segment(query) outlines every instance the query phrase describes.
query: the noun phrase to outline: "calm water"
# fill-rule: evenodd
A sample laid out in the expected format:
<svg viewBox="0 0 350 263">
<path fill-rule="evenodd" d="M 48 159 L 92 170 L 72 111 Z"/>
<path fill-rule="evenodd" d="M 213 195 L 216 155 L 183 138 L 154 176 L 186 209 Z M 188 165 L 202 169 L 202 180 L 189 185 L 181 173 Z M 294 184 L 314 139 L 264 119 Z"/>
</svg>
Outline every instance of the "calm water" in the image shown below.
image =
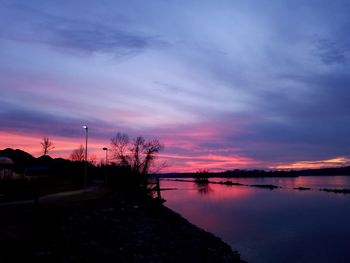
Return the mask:
<svg viewBox="0 0 350 263">
<path fill-rule="evenodd" d="M 317 190 L 311 191 L 298 191 L 291 188 L 301 186 L 315 188 L 350 188 L 350 177 L 342 176 L 324 177 L 272 178 L 251 179 L 247 178 L 233 179 L 229 180 L 246 184 L 272 184 L 284 187 L 283 189 L 271 190 L 240 186 L 230 186 L 211 184 L 207 187 L 200 187 L 194 183 L 188 182 L 161 181 L 161 187 L 166 188 L 177 188 L 177 190 L 162 191 L 162 195 L 167 201 L 166 206 L 176 211 L 193 223 L 220 237 L 227 243 L 240 252 L 243 259 L 251 263 L 274 262 L 301 262 L 305 263 L 336 262 L 350 262 L 350 195 L 321 192 Z M 221 181 L 227 179 L 211 179 Z"/>
</svg>

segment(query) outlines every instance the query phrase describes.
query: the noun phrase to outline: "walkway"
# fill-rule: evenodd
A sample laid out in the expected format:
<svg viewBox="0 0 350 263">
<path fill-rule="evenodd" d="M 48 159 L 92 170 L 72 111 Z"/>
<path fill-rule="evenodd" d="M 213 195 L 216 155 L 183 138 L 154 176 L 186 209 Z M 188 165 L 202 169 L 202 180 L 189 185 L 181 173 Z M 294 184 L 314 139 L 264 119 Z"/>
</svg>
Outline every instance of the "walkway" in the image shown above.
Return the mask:
<svg viewBox="0 0 350 263">
<path fill-rule="evenodd" d="M 53 194 L 42 196 L 38 199 L 39 203 L 45 203 L 54 202 L 64 198 L 64 197 L 77 195 L 90 192 L 94 192 L 102 188 L 102 184 L 96 183 L 95 184 L 85 189 L 76 190 L 72 191 L 61 192 Z M 16 205 L 31 204 L 35 203 L 34 202 L 33 198 L 29 200 L 24 200 L 8 202 L 0 203 L 0 207 L 7 206 Z"/>
</svg>

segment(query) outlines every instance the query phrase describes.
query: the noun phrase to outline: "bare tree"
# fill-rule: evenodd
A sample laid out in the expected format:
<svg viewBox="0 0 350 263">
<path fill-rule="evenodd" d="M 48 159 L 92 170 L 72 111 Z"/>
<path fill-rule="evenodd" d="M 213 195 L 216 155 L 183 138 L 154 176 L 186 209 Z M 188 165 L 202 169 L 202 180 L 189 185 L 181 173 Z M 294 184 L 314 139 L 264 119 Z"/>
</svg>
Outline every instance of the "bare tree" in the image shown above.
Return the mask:
<svg viewBox="0 0 350 263">
<path fill-rule="evenodd" d="M 70 156 L 70 159 L 73 161 L 84 161 L 85 159 L 85 147 L 82 145 L 80 145 L 79 148 L 78 148 L 74 150 L 73 151 Z"/>
<path fill-rule="evenodd" d="M 137 137 L 130 142 L 128 135 L 120 133 L 117 133 L 116 136 L 111 139 L 111 150 L 118 164 L 125 167 L 129 169 L 132 175 L 136 175 L 143 176 L 147 174 L 156 157 L 156 154 L 160 152 L 163 148 L 160 142 L 156 139 L 146 141 L 142 136 Z"/>
<path fill-rule="evenodd" d="M 47 155 L 49 151 L 55 148 L 54 144 L 53 143 L 48 137 L 44 137 L 42 142 L 41 142 L 43 154 L 46 155 Z"/>
<path fill-rule="evenodd" d="M 88 159 L 88 163 L 94 166 L 98 165 L 97 164 L 97 158 L 95 154 L 90 154 L 89 158 Z"/>
</svg>

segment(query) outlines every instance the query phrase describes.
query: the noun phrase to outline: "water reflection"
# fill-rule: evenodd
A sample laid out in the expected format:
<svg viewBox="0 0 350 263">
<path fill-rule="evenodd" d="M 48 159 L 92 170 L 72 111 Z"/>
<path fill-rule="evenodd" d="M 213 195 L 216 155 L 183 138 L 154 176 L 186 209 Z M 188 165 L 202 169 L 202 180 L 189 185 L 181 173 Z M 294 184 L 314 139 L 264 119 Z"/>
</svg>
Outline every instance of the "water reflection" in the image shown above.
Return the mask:
<svg viewBox="0 0 350 263">
<path fill-rule="evenodd" d="M 289 188 L 291 189 L 301 187 L 307 187 L 319 189 L 324 188 L 337 189 L 346 188 L 350 188 L 350 176 L 300 176 L 298 177 L 289 177 L 284 178 L 276 177 L 254 178 L 238 178 L 230 179 L 231 181 L 243 184 L 269 184 L 276 185 L 280 186 L 284 188 Z M 211 178 L 210 181 L 222 181 L 227 179 L 219 178 Z"/>
<path fill-rule="evenodd" d="M 256 182 L 251 181 L 248 183 L 271 183 L 284 186 L 290 189 L 278 189 L 273 191 L 243 186 L 231 186 L 211 184 L 209 190 L 190 182 L 162 182 L 162 187 L 180 189 L 173 191 L 164 191 L 163 196 L 167 201 L 166 205 L 181 214 L 195 224 L 217 235 L 241 253 L 243 258 L 251 263 L 276 262 L 350 262 L 350 253 L 348 249 L 348 241 L 350 237 L 350 229 L 348 225 L 350 221 L 350 195 L 337 194 L 315 191 L 297 191 L 291 190 L 301 182 L 306 186 L 311 184 L 323 187 L 330 187 L 327 183 L 330 178 L 323 177 L 319 179 L 309 177 L 298 182 L 279 179 L 271 182 L 270 178 L 264 181 Z"/>
<path fill-rule="evenodd" d="M 210 185 L 211 184 L 205 183 L 207 184 L 199 183 L 194 183 L 195 187 L 196 187 L 199 194 L 203 195 L 207 195 L 211 193 L 213 193 L 213 191 Z"/>
</svg>

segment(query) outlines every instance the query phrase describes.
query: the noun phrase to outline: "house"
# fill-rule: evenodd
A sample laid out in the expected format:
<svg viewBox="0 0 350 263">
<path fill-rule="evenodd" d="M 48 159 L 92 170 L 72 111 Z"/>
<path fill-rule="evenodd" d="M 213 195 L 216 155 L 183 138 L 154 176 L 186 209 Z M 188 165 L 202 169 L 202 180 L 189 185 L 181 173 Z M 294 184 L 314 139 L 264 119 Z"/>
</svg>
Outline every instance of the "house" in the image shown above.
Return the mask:
<svg viewBox="0 0 350 263">
<path fill-rule="evenodd" d="M 0 156 L 0 179 L 11 177 L 13 173 L 13 163 L 12 159 L 8 158 L 9 157 L 4 157 Z"/>
</svg>

